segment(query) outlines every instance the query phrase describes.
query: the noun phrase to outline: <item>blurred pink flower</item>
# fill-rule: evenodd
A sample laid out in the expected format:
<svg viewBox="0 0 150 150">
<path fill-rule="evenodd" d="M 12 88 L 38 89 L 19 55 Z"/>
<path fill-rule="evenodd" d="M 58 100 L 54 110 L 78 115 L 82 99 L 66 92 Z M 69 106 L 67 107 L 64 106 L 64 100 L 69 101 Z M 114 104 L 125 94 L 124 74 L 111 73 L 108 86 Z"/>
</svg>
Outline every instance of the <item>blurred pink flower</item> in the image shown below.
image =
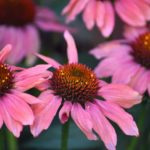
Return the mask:
<svg viewBox="0 0 150 150">
<path fill-rule="evenodd" d="M 86 27 L 90 30 L 96 25 L 104 37 L 109 37 L 112 32 L 114 28 L 115 20 L 115 16 L 114 9 L 115 9 L 117 13 L 124 22 L 132 26 L 143 26 L 147 23 L 145 22 L 150 20 L 150 11 L 149 0 L 115 0 L 114 3 L 114 7 L 110 0 L 70 0 L 68 5 L 63 9 L 62 14 L 66 14 L 67 16 L 67 22 L 73 21 L 76 17 L 77 15 L 83 11 L 83 20 L 85 23 Z"/>
<path fill-rule="evenodd" d="M 7 128 L 17 137 L 19 137 L 24 125 L 30 125 L 32 124 L 34 120 L 34 116 L 31 108 L 29 104 L 33 104 L 41 102 L 37 99 L 37 98 L 29 94 L 23 92 L 33 87 L 40 83 L 42 78 L 46 78 L 49 74 L 49 73 L 44 71 L 50 66 L 46 65 L 38 65 L 34 67 L 27 69 L 25 69 L 9 65 L 9 64 L 4 63 L 5 60 L 11 49 L 11 45 L 7 45 L 7 46 L 3 48 L 0 52 L 0 128 L 2 127 L 3 123 L 4 122 Z"/>
<path fill-rule="evenodd" d="M 98 59 L 102 59 L 102 60 L 95 69 L 95 73 L 100 77 L 105 77 L 112 76 L 112 82 L 115 83 L 120 83 L 127 84 L 142 94 L 143 94 L 147 89 L 150 96 L 150 30 L 146 28 L 142 27 L 143 28 L 138 28 L 126 27 L 125 33 L 124 34 L 126 38 L 126 39 L 115 41 L 107 42 L 103 44 L 101 44 L 97 47 L 93 49 L 90 53 L 96 57 Z"/>
<path fill-rule="evenodd" d="M 58 18 L 54 13 L 53 11 L 43 7 L 38 7 L 31 1 L 33 0 L 15 0 L 17 1 L 11 0 L 1 0 L 0 3 L 0 34 L 1 32 L 0 39 L 0 48 L 9 43 L 12 44 L 13 48 L 7 60 L 9 63 L 14 64 L 19 63 L 23 58 L 27 57 L 27 64 L 30 65 L 34 63 L 35 61 L 35 56 L 31 55 L 31 53 L 35 52 L 39 52 L 40 45 L 40 41 L 38 32 L 37 27 L 45 31 L 49 31 L 60 32 L 64 31 L 66 28 L 66 26 L 62 25 L 58 22 Z"/>
<path fill-rule="evenodd" d="M 53 59 L 37 54 L 38 56 L 49 64 L 51 64 L 55 69 L 51 78 L 48 82 L 50 89 L 45 90 L 39 97 L 43 103 L 33 105 L 33 111 L 35 115 L 35 121 L 31 127 L 31 131 L 34 136 L 38 136 L 41 132 L 49 127 L 59 108 L 63 104 L 59 112 L 59 117 L 62 124 L 66 123 L 71 114 L 72 118 L 77 125 L 79 127 L 89 140 L 97 140 L 97 136 L 94 134 L 93 130 L 97 133 L 104 143 L 108 150 L 112 150 L 116 149 L 117 138 L 115 130 L 106 118 L 107 117 L 113 121 L 118 124 L 125 134 L 135 136 L 139 135 L 138 129 L 131 115 L 124 111 L 123 108 L 129 108 L 136 104 L 141 103 L 141 96 L 137 92 L 133 90 L 129 87 L 125 85 L 118 84 L 109 84 L 105 83 L 97 78 L 90 68 L 84 65 L 78 63 L 78 56 L 76 46 L 73 38 L 67 30 L 64 34 L 68 46 L 67 51 L 68 58 L 69 60 L 68 64 L 62 65 L 58 62 Z M 96 96 L 100 96 L 104 98 L 103 100 L 98 100 Z"/>
</svg>

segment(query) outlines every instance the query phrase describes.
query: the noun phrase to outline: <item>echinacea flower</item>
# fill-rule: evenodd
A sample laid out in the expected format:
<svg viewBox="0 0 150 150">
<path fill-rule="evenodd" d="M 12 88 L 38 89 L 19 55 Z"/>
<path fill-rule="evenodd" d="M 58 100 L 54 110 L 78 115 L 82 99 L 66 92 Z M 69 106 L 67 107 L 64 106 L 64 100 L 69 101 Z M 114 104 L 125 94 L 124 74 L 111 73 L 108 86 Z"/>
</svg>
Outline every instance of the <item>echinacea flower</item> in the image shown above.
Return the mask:
<svg viewBox="0 0 150 150">
<path fill-rule="evenodd" d="M 35 52 L 39 52 L 40 46 L 40 41 L 38 32 L 37 28 L 39 28 L 45 31 L 50 31 L 61 32 L 65 30 L 67 26 L 61 25 L 58 21 L 58 17 L 55 15 L 53 11 L 48 9 L 49 8 L 40 7 L 36 6 L 32 1 L 33 0 L 1 0 L 0 3 L 0 48 L 4 47 L 5 45 L 9 43 L 13 45 L 12 51 L 7 59 L 8 63 L 14 64 L 18 63 L 23 60 L 23 58 L 27 57 L 27 64 L 30 65 L 34 63 L 35 59 L 35 57 L 31 54 Z"/>
<path fill-rule="evenodd" d="M 37 55 L 42 59 L 53 66 L 55 69 L 47 83 L 50 88 L 43 92 L 39 97 L 43 103 L 41 104 L 36 104 L 32 106 L 35 117 L 34 123 L 31 126 L 31 131 L 34 136 L 38 136 L 41 132 L 49 127 L 60 106 L 59 117 L 62 124 L 66 123 L 71 114 L 72 118 L 77 125 L 79 127 L 89 140 L 97 140 L 97 137 L 93 131 L 97 133 L 104 143 L 108 150 L 115 150 L 116 145 L 117 141 L 117 136 L 115 130 L 106 118 L 106 117 L 118 124 L 125 134 L 135 136 L 139 135 L 138 129 L 131 115 L 124 111 L 123 108 L 129 108 L 136 104 L 141 103 L 141 96 L 137 92 L 133 90 L 129 87 L 125 85 L 109 84 L 105 83 L 97 78 L 93 71 L 85 65 L 78 63 L 78 56 L 76 46 L 74 40 L 67 30 L 64 34 L 68 47 L 67 51 L 69 62 L 68 64 L 62 65 L 58 62 L 51 58 L 38 54 Z M 98 97 L 103 97 L 103 99 L 99 99 Z"/>
<path fill-rule="evenodd" d="M 115 0 L 114 3 L 114 7 L 110 0 L 70 0 L 68 5 L 63 9 L 62 14 L 65 14 L 67 17 L 67 22 L 73 21 L 76 17 L 77 15 L 83 11 L 83 20 L 85 23 L 86 27 L 90 30 L 96 25 L 101 32 L 104 37 L 109 37 L 112 32 L 114 28 L 115 20 L 115 9 L 117 13 L 124 22 L 132 26 L 142 26 L 146 25 L 146 21 L 150 21 L 150 8 L 149 1 L 143 0 Z"/>
<path fill-rule="evenodd" d="M 27 69 L 25 69 L 9 65 L 9 64 L 4 63 L 5 60 L 11 49 L 11 45 L 7 45 L 7 46 L 3 48 L 0 52 L 0 129 L 2 126 L 4 122 L 6 126 L 16 137 L 19 137 L 24 125 L 30 125 L 32 124 L 34 120 L 34 116 L 31 108 L 29 104 L 33 104 L 41 102 L 37 99 L 37 98 L 31 95 L 23 92 L 32 88 L 38 84 L 48 76 L 49 76 L 49 72 L 45 72 L 46 70 L 49 66 L 45 65 L 38 65 L 34 67 Z"/>
<path fill-rule="evenodd" d="M 147 91 L 149 91 L 148 92 L 150 96 L 150 30 L 147 28 L 138 28 L 126 27 L 125 33 L 124 34 L 126 38 L 127 39 L 113 41 L 104 43 L 93 49 L 90 53 L 94 55 L 97 59 L 102 59 L 102 60 L 95 69 L 97 76 L 101 77 L 105 77 L 112 76 L 112 82 L 114 83 L 118 83 L 127 84 L 142 94 Z"/>
</svg>

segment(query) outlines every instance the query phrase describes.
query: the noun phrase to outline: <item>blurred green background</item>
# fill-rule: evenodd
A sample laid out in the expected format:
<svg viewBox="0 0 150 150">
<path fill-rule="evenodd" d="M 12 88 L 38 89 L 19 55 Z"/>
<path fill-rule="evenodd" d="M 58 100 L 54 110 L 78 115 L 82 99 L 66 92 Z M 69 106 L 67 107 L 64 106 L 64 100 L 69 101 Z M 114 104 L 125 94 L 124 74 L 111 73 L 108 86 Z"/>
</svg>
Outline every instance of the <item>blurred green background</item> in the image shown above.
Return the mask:
<svg viewBox="0 0 150 150">
<path fill-rule="evenodd" d="M 117 125 L 111 122 L 116 130 L 118 137 L 117 150 L 150 150 L 150 129 L 149 131 L 150 123 L 150 116 L 149 118 L 150 110 L 150 98 L 145 94 L 142 104 L 133 107 L 132 109 L 128 110 L 133 116 L 137 123 L 140 131 L 140 137 L 138 138 L 131 137 L 124 135 Z M 77 46 L 79 55 L 79 59 L 80 63 L 84 63 L 90 67 L 93 68 L 97 65 L 98 61 L 92 56 L 88 54 L 89 50 L 94 47 L 98 44 L 105 41 L 122 37 L 121 32 L 122 34 L 122 25 L 118 17 L 116 21 L 116 26 L 114 31 L 112 35 L 109 39 L 104 39 L 96 28 L 89 32 L 85 27 L 83 21 L 82 23 L 81 15 L 79 15 L 76 20 L 68 25 L 72 27 L 77 29 L 77 33 L 73 33 Z M 18 146 L 18 150 L 60 150 L 61 136 L 61 130 L 62 126 L 58 119 L 58 114 L 55 118 L 49 129 L 43 132 L 37 138 L 33 138 L 29 130 L 29 127 L 25 127 L 19 139 L 17 139 Z M 66 50 L 66 44 L 62 33 L 44 32 L 39 30 L 40 36 L 42 41 L 41 52 L 43 54 L 52 57 L 62 63 L 67 63 Z M 71 119 L 71 122 L 69 132 L 69 144 L 68 150 L 105 150 L 104 144 L 101 141 L 101 139 L 97 141 L 89 141 L 83 134 L 75 124 Z M 65 23 L 65 17 L 61 15 L 61 10 L 65 7 L 69 0 L 35 0 L 35 3 L 47 7 L 55 11 L 62 23 Z M 0 131 L 0 150 L 15 150 L 15 144 L 13 148 L 13 137 L 9 136 L 9 139 L 7 136 L 8 134 L 4 126 Z M 44 63 L 39 60 L 35 63 Z"/>
</svg>

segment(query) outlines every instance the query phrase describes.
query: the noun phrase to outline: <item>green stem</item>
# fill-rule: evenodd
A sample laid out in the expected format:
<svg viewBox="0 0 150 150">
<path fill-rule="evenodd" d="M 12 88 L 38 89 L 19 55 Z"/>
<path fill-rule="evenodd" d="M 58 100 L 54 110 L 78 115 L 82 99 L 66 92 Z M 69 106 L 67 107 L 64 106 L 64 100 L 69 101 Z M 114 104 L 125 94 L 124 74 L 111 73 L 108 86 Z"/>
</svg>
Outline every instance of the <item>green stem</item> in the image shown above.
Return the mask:
<svg viewBox="0 0 150 150">
<path fill-rule="evenodd" d="M 137 124 L 138 127 L 140 132 L 143 132 L 144 123 L 145 117 L 147 110 L 146 104 L 144 104 L 141 109 L 139 117 Z M 136 149 L 136 147 L 138 143 L 140 138 L 134 138 L 136 137 L 132 138 L 132 139 L 129 145 L 127 150 L 132 150 Z"/>
<path fill-rule="evenodd" d="M 69 131 L 69 127 L 70 121 L 68 121 L 62 126 L 62 130 L 61 141 L 61 150 L 67 150 L 68 148 L 68 141 Z"/>
<path fill-rule="evenodd" d="M 7 145 L 8 150 L 18 150 L 18 146 L 17 139 L 11 134 L 13 133 L 10 133 L 7 129 L 6 131 Z"/>
<path fill-rule="evenodd" d="M 0 134 L 0 150 L 5 150 L 5 143 L 4 140 L 5 142 L 4 137 L 4 133 L 3 129 L 1 129 Z"/>
</svg>

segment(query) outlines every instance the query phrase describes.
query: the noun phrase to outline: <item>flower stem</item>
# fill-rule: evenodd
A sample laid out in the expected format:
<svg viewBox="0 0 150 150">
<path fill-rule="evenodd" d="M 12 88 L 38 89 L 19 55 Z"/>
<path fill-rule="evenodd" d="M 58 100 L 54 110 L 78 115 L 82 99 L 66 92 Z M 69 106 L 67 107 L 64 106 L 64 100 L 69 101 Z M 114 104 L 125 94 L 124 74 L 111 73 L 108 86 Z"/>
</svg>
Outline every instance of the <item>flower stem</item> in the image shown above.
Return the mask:
<svg viewBox="0 0 150 150">
<path fill-rule="evenodd" d="M 69 120 L 62 126 L 62 130 L 61 141 L 61 150 L 67 150 L 68 148 L 68 141 L 69 131 L 69 127 L 70 121 Z"/>
<path fill-rule="evenodd" d="M 11 134 L 13 133 L 10 133 L 7 129 L 6 131 L 7 145 L 8 150 L 18 150 L 18 146 L 17 139 Z"/>
<path fill-rule="evenodd" d="M 1 129 L 0 134 L 0 150 L 5 150 L 5 143 L 4 140 L 5 142 L 4 137 L 4 133 L 3 129 Z"/>
<path fill-rule="evenodd" d="M 148 109 L 146 106 L 146 104 L 142 105 L 142 106 L 141 110 L 137 124 L 138 128 L 139 128 L 140 132 L 143 132 L 144 123 L 142 122 L 144 122 L 146 113 Z M 136 149 L 136 147 L 140 139 L 141 138 L 134 138 L 136 137 L 132 138 L 132 139 L 129 145 L 127 150 L 132 150 Z"/>
</svg>

